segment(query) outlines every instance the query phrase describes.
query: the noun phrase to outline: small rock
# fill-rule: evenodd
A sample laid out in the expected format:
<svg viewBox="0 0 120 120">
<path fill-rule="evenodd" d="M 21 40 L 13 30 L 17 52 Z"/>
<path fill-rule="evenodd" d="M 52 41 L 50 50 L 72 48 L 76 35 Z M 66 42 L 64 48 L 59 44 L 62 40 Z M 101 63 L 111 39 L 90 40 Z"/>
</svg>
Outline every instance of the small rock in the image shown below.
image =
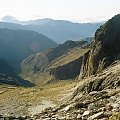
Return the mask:
<svg viewBox="0 0 120 120">
<path fill-rule="evenodd" d="M 112 109 L 112 112 L 120 112 L 120 109 L 116 108 Z"/>
<path fill-rule="evenodd" d="M 85 111 L 82 116 L 85 117 L 83 116 L 88 116 L 90 113 L 90 111 Z"/>
<path fill-rule="evenodd" d="M 98 91 L 93 91 L 88 94 L 91 96 L 98 94 Z"/>
<path fill-rule="evenodd" d="M 116 97 L 115 96 L 111 96 L 109 100 L 111 102 L 115 102 L 116 101 Z"/>
<path fill-rule="evenodd" d="M 90 104 L 91 102 L 91 100 L 86 100 L 82 103 L 86 104 Z"/>
<path fill-rule="evenodd" d="M 111 104 L 109 102 L 106 106 L 106 110 L 111 111 L 113 108 Z"/>
<path fill-rule="evenodd" d="M 97 113 L 89 117 L 87 120 L 91 120 L 98 119 L 104 116 L 104 112 L 101 112 Z"/>
<path fill-rule="evenodd" d="M 65 111 L 69 111 L 72 106 L 70 105 L 69 105 L 64 108 L 62 109 Z"/>
<path fill-rule="evenodd" d="M 78 114 L 77 117 L 77 119 L 82 119 L 82 118 L 81 114 Z"/>
<path fill-rule="evenodd" d="M 111 107 L 115 108 L 119 108 L 120 107 L 118 103 L 115 103 L 111 105 L 113 106 Z"/>
<path fill-rule="evenodd" d="M 102 112 L 106 111 L 106 108 L 104 107 L 98 109 L 99 112 L 104 111 Z"/>
<path fill-rule="evenodd" d="M 104 114 L 105 117 L 109 118 L 112 114 L 112 112 L 110 111 L 106 111 Z"/>
<path fill-rule="evenodd" d="M 98 119 L 101 120 L 109 120 L 109 118 L 101 118 L 103 119 Z"/>
</svg>

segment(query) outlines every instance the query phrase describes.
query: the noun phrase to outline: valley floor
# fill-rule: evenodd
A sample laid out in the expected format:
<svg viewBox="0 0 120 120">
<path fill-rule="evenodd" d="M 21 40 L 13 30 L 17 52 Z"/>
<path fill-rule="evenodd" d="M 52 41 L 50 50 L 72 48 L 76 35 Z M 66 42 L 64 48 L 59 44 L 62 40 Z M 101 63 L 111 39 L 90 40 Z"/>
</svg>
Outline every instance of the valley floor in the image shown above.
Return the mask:
<svg viewBox="0 0 120 120">
<path fill-rule="evenodd" d="M 76 84 L 76 82 L 71 80 L 69 81 L 63 81 L 57 82 L 53 84 L 50 84 L 46 86 L 42 87 L 34 87 L 28 88 L 18 87 L 14 87 L 3 85 L 0 86 L 0 115 L 7 116 L 19 116 L 32 115 L 40 112 L 44 109 L 50 107 L 54 107 L 59 104 L 60 104 L 60 101 L 65 98 L 72 93 L 72 92 L 71 88 L 75 88 Z"/>
</svg>

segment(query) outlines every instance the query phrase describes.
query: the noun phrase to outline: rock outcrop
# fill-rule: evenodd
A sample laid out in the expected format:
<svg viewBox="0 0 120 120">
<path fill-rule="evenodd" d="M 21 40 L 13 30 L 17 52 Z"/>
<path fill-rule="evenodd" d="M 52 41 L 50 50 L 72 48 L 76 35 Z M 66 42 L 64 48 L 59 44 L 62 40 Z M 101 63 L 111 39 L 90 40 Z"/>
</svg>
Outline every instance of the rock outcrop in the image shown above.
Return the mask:
<svg viewBox="0 0 120 120">
<path fill-rule="evenodd" d="M 57 78 L 61 80 L 73 79 L 79 75 L 80 71 L 79 67 L 81 67 L 83 58 L 83 56 L 82 56 L 77 59 L 69 63 L 62 66 L 57 66 L 59 67 L 50 70 L 50 75 L 53 75 Z"/>
<path fill-rule="evenodd" d="M 120 16 L 119 14 L 115 16 L 107 22 L 96 31 L 95 36 L 93 41 L 93 45 L 91 50 L 87 52 L 84 56 L 83 64 L 82 69 L 82 71 L 80 75 L 80 78 L 89 77 L 87 76 L 93 75 L 100 72 L 104 69 L 110 65 L 116 60 L 120 58 Z"/>
</svg>

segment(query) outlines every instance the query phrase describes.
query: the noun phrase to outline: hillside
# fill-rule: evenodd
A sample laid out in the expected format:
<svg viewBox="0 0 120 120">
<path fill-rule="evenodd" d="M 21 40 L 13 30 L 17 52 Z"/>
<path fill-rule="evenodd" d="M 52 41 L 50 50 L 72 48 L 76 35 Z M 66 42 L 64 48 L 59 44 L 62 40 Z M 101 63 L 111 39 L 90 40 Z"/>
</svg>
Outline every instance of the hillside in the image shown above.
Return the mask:
<svg viewBox="0 0 120 120">
<path fill-rule="evenodd" d="M 0 58 L 4 59 L 9 62 L 12 67 L 16 69 L 18 69 L 20 66 L 21 61 L 30 55 L 30 54 L 45 50 L 49 48 L 57 46 L 57 44 L 55 42 L 43 35 L 33 31 L 23 30 L 17 29 L 19 30 L 7 29 L 0 29 Z"/>
<path fill-rule="evenodd" d="M 26 78 L 32 76 L 32 80 L 33 79 L 35 80 L 31 81 L 36 83 L 36 82 L 40 84 L 46 84 L 46 83 L 51 81 L 52 80 L 58 79 L 59 80 L 72 79 L 76 78 L 79 75 L 81 63 L 82 61 L 82 57 L 84 54 L 84 53 L 88 51 L 88 48 L 83 48 L 83 49 L 81 48 L 87 44 L 87 42 L 85 41 L 66 41 L 66 42 L 54 48 L 47 51 L 41 53 L 37 53 L 32 55 L 25 59 L 22 63 L 22 75 L 27 77 L 24 78 Z M 35 78 L 33 77 L 34 75 L 35 77 Z M 68 70 L 69 68 L 69 72 Z"/>
<path fill-rule="evenodd" d="M 1 86 L 3 84 L 13 85 L 20 86 L 25 86 L 28 87 L 33 86 L 35 85 L 31 83 L 25 80 L 24 80 L 17 75 L 10 66 L 7 62 L 1 59 L 0 60 L 0 82 Z"/>
<path fill-rule="evenodd" d="M 45 19 L 40 19 L 28 21 L 19 21 L 14 18 L 10 16 L 6 16 L 0 24 L 0 28 L 17 29 L 32 30 L 40 33 L 47 36 L 52 39 L 56 42 L 59 43 L 63 43 L 67 40 L 77 40 L 88 37 L 93 37 L 95 32 L 103 23 L 74 23 L 69 21 L 59 20 L 55 20 L 47 18 Z M 7 17 L 8 19 L 5 18 Z"/>
<path fill-rule="evenodd" d="M 44 24 L 38 25 L 40 24 L 36 25 L 32 24 L 30 25 L 26 25 L 28 28 L 29 29 L 36 31 L 45 35 L 51 38 L 57 42 L 58 43 L 62 43 L 66 41 L 67 40 L 77 40 L 83 38 L 89 37 L 93 37 L 95 32 L 99 26 L 103 24 L 104 23 L 73 23 L 69 21 L 55 20 L 51 20 L 49 21 Z"/>
</svg>

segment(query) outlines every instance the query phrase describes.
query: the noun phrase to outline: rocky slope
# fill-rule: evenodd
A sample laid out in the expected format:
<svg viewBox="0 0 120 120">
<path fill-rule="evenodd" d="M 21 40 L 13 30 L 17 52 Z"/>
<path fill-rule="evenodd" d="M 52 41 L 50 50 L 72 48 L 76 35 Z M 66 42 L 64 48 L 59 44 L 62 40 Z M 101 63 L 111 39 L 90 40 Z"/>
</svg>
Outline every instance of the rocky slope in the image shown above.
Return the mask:
<svg viewBox="0 0 120 120">
<path fill-rule="evenodd" d="M 25 87 L 30 86 L 28 87 L 33 86 L 35 85 L 33 84 L 28 81 L 24 80 L 17 75 L 10 66 L 7 62 L 1 59 L 0 60 L 0 84 L 17 85 L 15 86 L 27 86 Z"/>
<path fill-rule="evenodd" d="M 32 116 L 28 115 L 29 116 L 15 116 L 17 115 L 12 116 L 2 115 L 1 118 L 6 118 L 17 119 L 22 120 L 20 119 L 30 120 L 28 119 L 37 120 L 37 119 L 44 120 L 96 120 L 119 120 L 120 118 L 120 74 L 120 61 L 117 61 L 112 65 L 101 73 L 97 74 L 96 76 L 92 76 L 83 80 L 84 81 L 77 81 L 77 86 L 73 89 L 76 89 L 70 95 L 68 100 L 68 98 L 61 101 L 62 104 L 54 108 L 51 108 L 51 107 L 44 110 L 43 111 Z M 108 83 L 108 87 L 104 87 L 103 89 L 95 89 L 97 85 L 98 85 L 96 81 L 102 78 L 105 84 L 105 81 L 111 81 L 111 78 L 115 80 L 114 81 L 113 85 L 109 84 Z M 89 83 L 94 81 L 94 85 L 95 86 L 89 87 Z M 101 87 L 105 85 L 103 84 L 99 86 Z M 90 92 L 89 90 L 90 88 Z"/>
<path fill-rule="evenodd" d="M 63 44 L 62 44 L 57 47 L 41 53 L 34 54 L 30 56 L 22 62 L 22 75 L 24 76 L 28 76 L 28 77 L 36 75 L 39 76 L 36 78 L 40 79 L 41 78 L 43 82 L 44 80 L 43 76 L 47 76 L 45 78 L 49 79 L 47 80 L 49 81 L 53 79 L 58 79 L 62 80 L 67 79 L 73 79 L 77 77 L 79 75 L 81 63 L 82 63 L 82 60 L 84 53 L 88 51 L 88 48 L 81 48 L 87 44 L 87 42 L 83 41 L 68 41 Z"/>
<path fill-rule="evenodd" d="M 120 15 L 116 15 L 102 26 L 96 31 L 95 36 L 93 43 L 93 46 L 91 50 L 85 54 L 83 64 L 82 71 L 83 71 L 80 76 L 80 77 L 84 78 L 85 77 L 89 77 L 87 76 L 93 75 L 99 72 L 100 72 L 114 62 L 115 60 L 120 59 Z"/>
</svg>

